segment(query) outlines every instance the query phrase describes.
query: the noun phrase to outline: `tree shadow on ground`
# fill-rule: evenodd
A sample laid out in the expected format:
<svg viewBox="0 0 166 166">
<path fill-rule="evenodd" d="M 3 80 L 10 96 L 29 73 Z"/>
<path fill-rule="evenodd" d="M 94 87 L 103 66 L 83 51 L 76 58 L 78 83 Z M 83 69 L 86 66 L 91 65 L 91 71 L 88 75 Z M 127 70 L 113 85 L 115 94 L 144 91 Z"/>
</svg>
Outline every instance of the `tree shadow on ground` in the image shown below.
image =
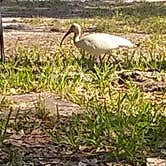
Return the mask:
<svg viewBox="0 0 166 166">
<path fill-rule="evenodd" d="M 166 16 L 166 9 L 165 11 L 166 4 L 165 2 L 145 3 L 121 3 L 113 4 L 109 1 L 105 2 L 99 1 L 77 2 L 79 1 L 69 2 L 63 1 L 65 2 L 10 2 L 3 2 L 2 5 L 2 12 L 4 17 L 38 17 L 36 16 L 43 17 L 49 17 L 62 19 L 79 18 L 86 18 L 101 17 L 106 16 L 111 17 L 117 13 L 117 12 L 121 12 L 125 15 L 133 16 L 134 15 L 142 17 L 157 16 Z"/>
</svg>

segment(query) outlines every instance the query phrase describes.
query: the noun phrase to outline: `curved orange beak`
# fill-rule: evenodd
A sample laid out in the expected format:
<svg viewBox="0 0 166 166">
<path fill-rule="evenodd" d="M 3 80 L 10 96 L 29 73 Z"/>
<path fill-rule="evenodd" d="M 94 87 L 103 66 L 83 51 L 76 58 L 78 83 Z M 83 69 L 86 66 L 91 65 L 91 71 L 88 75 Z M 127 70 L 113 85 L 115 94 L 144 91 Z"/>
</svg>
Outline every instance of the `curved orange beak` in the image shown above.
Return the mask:
<svg viewBox="0 0 166 166">
<path fill-rule="evenodd" d="M 69 34 L 73 32 L 73 29 L 71 27 L 68 31 L 63 37 L 60 43 L 60 47 L 61 47 L 64 40 Z"/>
</svg>

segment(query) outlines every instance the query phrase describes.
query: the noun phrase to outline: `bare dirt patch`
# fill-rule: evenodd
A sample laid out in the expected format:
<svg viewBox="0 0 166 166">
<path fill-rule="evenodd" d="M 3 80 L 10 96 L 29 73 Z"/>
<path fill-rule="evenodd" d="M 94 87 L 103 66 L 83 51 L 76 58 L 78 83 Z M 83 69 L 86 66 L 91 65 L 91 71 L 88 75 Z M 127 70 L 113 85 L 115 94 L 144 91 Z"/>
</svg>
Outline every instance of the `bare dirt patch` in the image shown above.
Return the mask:
<svg viewBox="0 0 166 166">
<path fill-rule="evenodd" d="M 73 112 L 74 113 L 78 113 L 81 112 L 81 108 L 77 105 L 64 99 L 63 99 L 59 96 L 52 93 L 43 92 L 41 93 L 35 93 L 21 94 L 1 96 L 1 98 L 5 97 L 5 99 L 7 99 L 11 101 L 13 103 L 12 106 L 15 109 L 20 108 L 22 111 L 30 109 L 31 110 L 35 109 L 35 104 L 36 106 L 37 102 L 41 102 L 47 111 L 51 113 L 56 115 L 58 110 L 58 114 L 60 115 L 67 116 L 71 116 Z"/>
<path fill-rule="evenodd" d="M 51 27 L 44 26 L 36 27 L 27 24 L 21 23 L 19 23 L 20 18 L 4 18 L 4 34 L 5 48 L 5 52 L 7 57 L 14 56 L 15 54 L 15 52 L 18 47 L 31 48 L 33 46 L 42 48 L 43 50 L 52 51 L 54 50 L 55 51 L 56 46 L 59 42 L 60 38 L 61 38 L 62 34 L 61 32 L 51 32 Z M 61 29 L 60 28 L 56 30 L 58 31 Z M 15 21 L 13 24 L 13 20 Z"/>
</svg>

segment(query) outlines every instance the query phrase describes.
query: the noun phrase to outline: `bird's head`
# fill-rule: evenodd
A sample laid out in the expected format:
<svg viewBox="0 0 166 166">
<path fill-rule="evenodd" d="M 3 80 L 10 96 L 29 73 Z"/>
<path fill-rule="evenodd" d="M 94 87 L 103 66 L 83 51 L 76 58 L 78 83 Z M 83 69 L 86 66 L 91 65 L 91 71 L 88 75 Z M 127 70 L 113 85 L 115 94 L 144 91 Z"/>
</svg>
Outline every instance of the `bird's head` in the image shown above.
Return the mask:
<svg viewBox="0 0 166 166">
<path fill-rule="evenodd" d="M 63 37 L 60 43 L 60 47 L 61 46 L 64 40 L 70 33 L 75 33 L 73 34 L 77 35 L 81 33 L 81 28 L 79 24 L 75 23 L 73 23 L 68 31 Z"/>
</svg>

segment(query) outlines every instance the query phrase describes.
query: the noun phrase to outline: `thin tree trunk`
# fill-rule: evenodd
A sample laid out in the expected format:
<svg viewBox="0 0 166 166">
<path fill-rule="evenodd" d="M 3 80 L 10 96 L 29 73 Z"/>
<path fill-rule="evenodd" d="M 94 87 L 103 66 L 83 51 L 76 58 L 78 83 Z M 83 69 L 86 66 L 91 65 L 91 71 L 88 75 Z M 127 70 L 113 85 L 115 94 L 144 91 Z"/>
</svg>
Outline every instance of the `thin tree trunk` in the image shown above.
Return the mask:
<svg viewBox="0 0 166 166">
<path fill-rule="evenodd" d="M 3 33 L 2 19 L 1 11 L 1 7 L 0 10 L 0 50 L 1 60 L 0 58 L 1 62 L 4 62 L 5 60 L 4 47 Z"/>
</svg>

